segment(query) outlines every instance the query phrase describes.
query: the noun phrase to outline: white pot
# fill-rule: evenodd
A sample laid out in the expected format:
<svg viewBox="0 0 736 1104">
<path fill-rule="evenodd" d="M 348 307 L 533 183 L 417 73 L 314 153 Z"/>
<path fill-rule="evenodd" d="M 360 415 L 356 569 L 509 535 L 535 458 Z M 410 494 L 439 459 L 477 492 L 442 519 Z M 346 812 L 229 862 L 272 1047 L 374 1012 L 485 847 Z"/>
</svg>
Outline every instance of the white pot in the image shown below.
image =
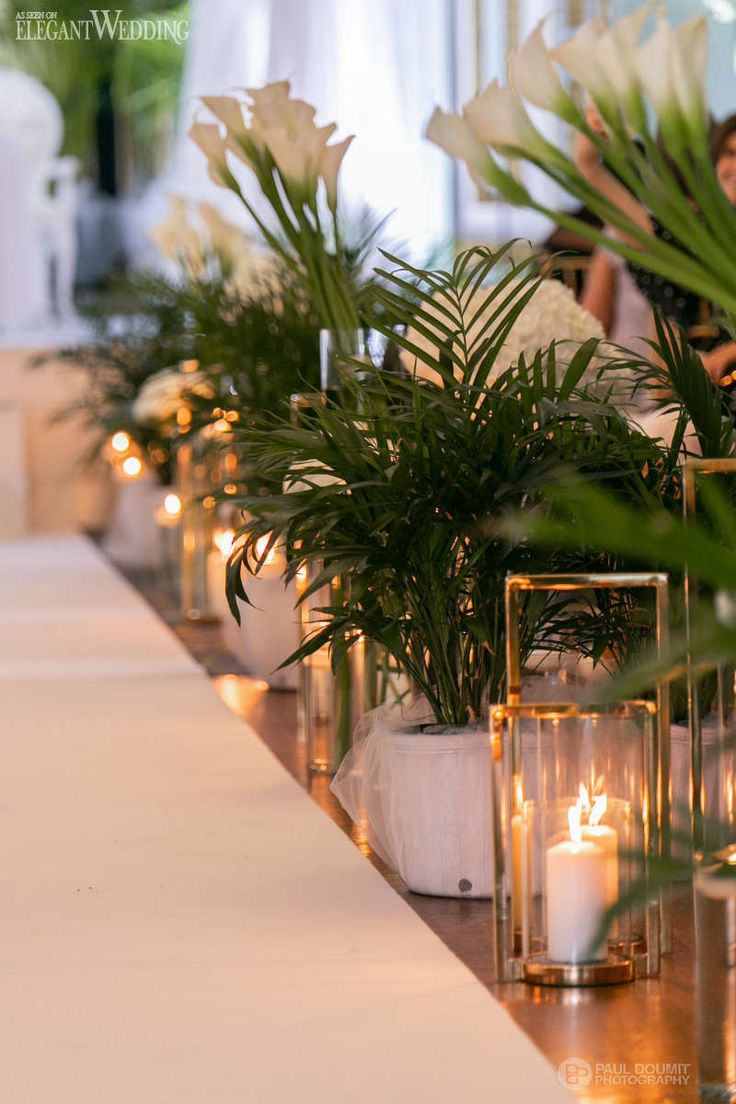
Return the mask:
<svg viewBox="0 0 736 1104">
<path fill-rule="evenodd" d="M 150 475 L 144 475 L 137 479 L 118 482 L 115 504 L 112 518 L 102 544 L 103 549 L 113 562 L 125 568 L 155 570 L 160 568 L 163 557 L 161 532 L 154 519 L 157 508 L 161 506 L 166 495 L 172 489 L 155 482 Z"/>
<path fill-rule="evenodd" d="M 239 658 L 250 675 L 267 681 L 272 689 L 293 690 L 297 688 L 298 670 L 295 665 L 279 670 L 279 665 L 297 648 L 299 640 L 298 615 L 295 611 L 296 592 L 293 584 L 285 588 L 279 571 L 270 577 L 265 573 L 247 580 L 247 589 L 252 606 L 239 601 L 242 624 L 238 625 L 223 602 L 222 612 L 224 637 L 228 649 Z M 224 597 L 224 583 L 221 591 Z"/>
<path fill-rule="evenodd" d="M 388 766 L 391 781 L 386 812 L 391 825 L 397 870 L 410 889 L 417 893 L 453 897 L 492 897 L 493 875 L 489 736 L 487 730 L 466 728 L 439 732 L 394 732 L 388 738 Z"/>
</svg>

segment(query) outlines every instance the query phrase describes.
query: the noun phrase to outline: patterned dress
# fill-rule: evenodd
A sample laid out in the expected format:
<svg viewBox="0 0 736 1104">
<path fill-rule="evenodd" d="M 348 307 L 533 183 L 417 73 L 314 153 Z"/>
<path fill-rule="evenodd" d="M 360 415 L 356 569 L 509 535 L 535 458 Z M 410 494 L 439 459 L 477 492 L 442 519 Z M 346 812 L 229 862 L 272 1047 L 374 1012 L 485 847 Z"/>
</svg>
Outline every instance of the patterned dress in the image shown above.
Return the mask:
<svg viewBox="0 0 736 1104">
<path fill-rule="evenodd" d="M 687 332 L 707 319 L 710 312 L 707 306 L 700 297 L 663 277 L 642 268 L 634 263 L 628 262 L 628 267 L 640 291 L 653 307 L 657 309 L 670 320 Z M 683 249 L 670 232 L 653 220 L 653 232 L 659 240 Z"/>
</svg>

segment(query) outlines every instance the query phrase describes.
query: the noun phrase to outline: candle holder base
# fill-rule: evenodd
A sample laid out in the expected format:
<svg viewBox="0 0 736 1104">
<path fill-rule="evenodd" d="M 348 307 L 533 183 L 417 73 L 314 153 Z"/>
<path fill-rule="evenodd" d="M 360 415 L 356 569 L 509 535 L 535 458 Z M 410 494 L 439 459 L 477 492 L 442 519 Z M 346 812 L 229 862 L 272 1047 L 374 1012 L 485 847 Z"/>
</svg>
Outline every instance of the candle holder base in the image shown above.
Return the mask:
<svg viewBox="0 0 736 1104">
<path fill-rule="evenodd" d="M 196 608 L 185 611 L 183 618 L 187 623 L 210 627 L 221 624 L 222 618 L 218 615 L 213 613 L 200 611 Z"/>
<path fill-rule="evenodd" d="M 546 956 L 531 956 L 522 965 L 522 980 L 530 984 L 561 987 L 588 987 L 619 984 L 633 981 L 635 976 L 634 964 L 632 959 L 610 955 L 605 961 L 570 964 L 550 961 Z"/>
</svg>

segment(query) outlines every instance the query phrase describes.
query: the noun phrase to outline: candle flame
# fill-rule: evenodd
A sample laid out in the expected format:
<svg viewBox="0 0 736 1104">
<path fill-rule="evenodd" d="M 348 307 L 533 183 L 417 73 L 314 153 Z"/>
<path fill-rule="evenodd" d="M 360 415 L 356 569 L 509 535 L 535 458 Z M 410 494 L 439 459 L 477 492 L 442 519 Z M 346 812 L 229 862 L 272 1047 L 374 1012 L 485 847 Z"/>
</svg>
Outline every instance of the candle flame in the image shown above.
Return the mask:
<svg viewBox="0 0 736 1104">
<path fill-rule="evenodd" d="M 276 549 L 272 548 L 266 553 L 267 548 L 270 540 L 270 534 L 266 534 L 257 540 L 255 549 L 257 562 L 264 566 L 272 564 L 276 559 Z"/>
<path fill-rule="evenodd" d="M 214 542 L 224 560 L 228 559 L 233 549 L 236 535 L 234 529 L 217 530 L 214 535 Z"/>
<path fill-rule="evenodd" d="M 122 462 L 122 471 L 127 478 L 133 479 L 137 478 L 142 474 L 143 466 L 139 458 L 134 456 L 129 456 Z"/>
<path fill-rule="evenodd" d="M 607 810 L 607 795 L 604 793 L 594 798 L 593 804 L 588 816 L 588 821 L 590 825 L 597 825 L 605 814 Z"/>
<path fill-rule="evenodd" d="M 170 493 L 165 496 L 164 503 L 164 509 L 167 515 L 171 517 L 177 517 L 181 514 L 182 506 L 180 497 L 174 493 Z"/>
<path fill-rule="evenodd" d="M 570 838 L 573 843 L 580 844 L 582 840 L 582 830 L 581 823 L 582 807 L 579 799 L 575 804 L 569 807 L 568 812 L 568 822 Z"/>
<path fill-rule="evenodd" d="M 581 783 L 579 789 L 578 803 L 581 813 L 585 813 L 588 824 L 593 826 L 599 823 L 607 811 L 607 795 L 603 790 L 603 779 L 601 775 L 592 787 L 593 799 L 591 804 L 590 793 L 586 785 Z"/>
<path fill-rule="evenodd" d="M 122 453 L 127 451 L 131 445 L 131 440 L 128 434 L 123 431 L 119 431 L 112 435 L 110 443 L 112 448 L 115 452 Z"/>
</svg>

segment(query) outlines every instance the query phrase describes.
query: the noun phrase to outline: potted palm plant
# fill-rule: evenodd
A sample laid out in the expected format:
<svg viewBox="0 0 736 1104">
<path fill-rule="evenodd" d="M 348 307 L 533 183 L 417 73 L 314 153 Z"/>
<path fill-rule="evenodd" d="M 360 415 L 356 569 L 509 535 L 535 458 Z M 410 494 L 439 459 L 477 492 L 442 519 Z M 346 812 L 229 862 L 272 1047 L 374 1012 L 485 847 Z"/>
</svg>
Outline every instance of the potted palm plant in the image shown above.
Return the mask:
<svg viewBox="0 0 736 1104">
<path fill-rule="evenodd" d="M 400 344 L 407 368 L 403 374 L 362 372 L 344 377 L 342 403 L 315 404 L 297 427 L 274 418 L 239 432 L 240 438 L 270 484 L 283 479 L 283 493 L 240 500 L 249 518 L 227 569 L 232 610 L 248 598 L 240 569 L 257 573 L 270 546 L 283 545 L 289 581 L 303 568 L 321 565 L 310 591 L 341 575 L 350 581 L 338 600 L 320 612 L 320 621 L 287 663 L 330 645 L 334 663 L 364 638 L 386 650 L 414 688 L 414 711 L 378 712 L 362 723 L 363 735 L 334 780 L 335 791 L 354 817 L 367 825 L 370 839 L 415 890 L 440 894 L 489 895 L 491 885 L 485 722 L 488 703 L 503 694 L 505 673 L 503 615 L 504 585 L 507 572 L 610 568 L 611 558 L 545 551 L 506 538 L 493 524 L 502 514 L 538 502 L 550 472 L 562 466 L 606 481 L 623 499 L 651 506 L 668 498 L 672 467 L 663 448 L 633 427 L 601 391 L 597 339 L 567 348 L 553 345 L 528 357 L 520 350 L 514 365 L 500 367 L 510 332 L 541 287 L 532 259 L 511 266 L 507 251 L 476 248 L 459 256 L 451 271 L 383 270 L 376 292 L 383 313 L 375 323 Z M 559 600 L 529 609 L 522 630 L 522 651 L 527 656 L 561 615 Z M 406 336 L 396 335 L 399 324 L 410 327 Z"/>
</svg>

